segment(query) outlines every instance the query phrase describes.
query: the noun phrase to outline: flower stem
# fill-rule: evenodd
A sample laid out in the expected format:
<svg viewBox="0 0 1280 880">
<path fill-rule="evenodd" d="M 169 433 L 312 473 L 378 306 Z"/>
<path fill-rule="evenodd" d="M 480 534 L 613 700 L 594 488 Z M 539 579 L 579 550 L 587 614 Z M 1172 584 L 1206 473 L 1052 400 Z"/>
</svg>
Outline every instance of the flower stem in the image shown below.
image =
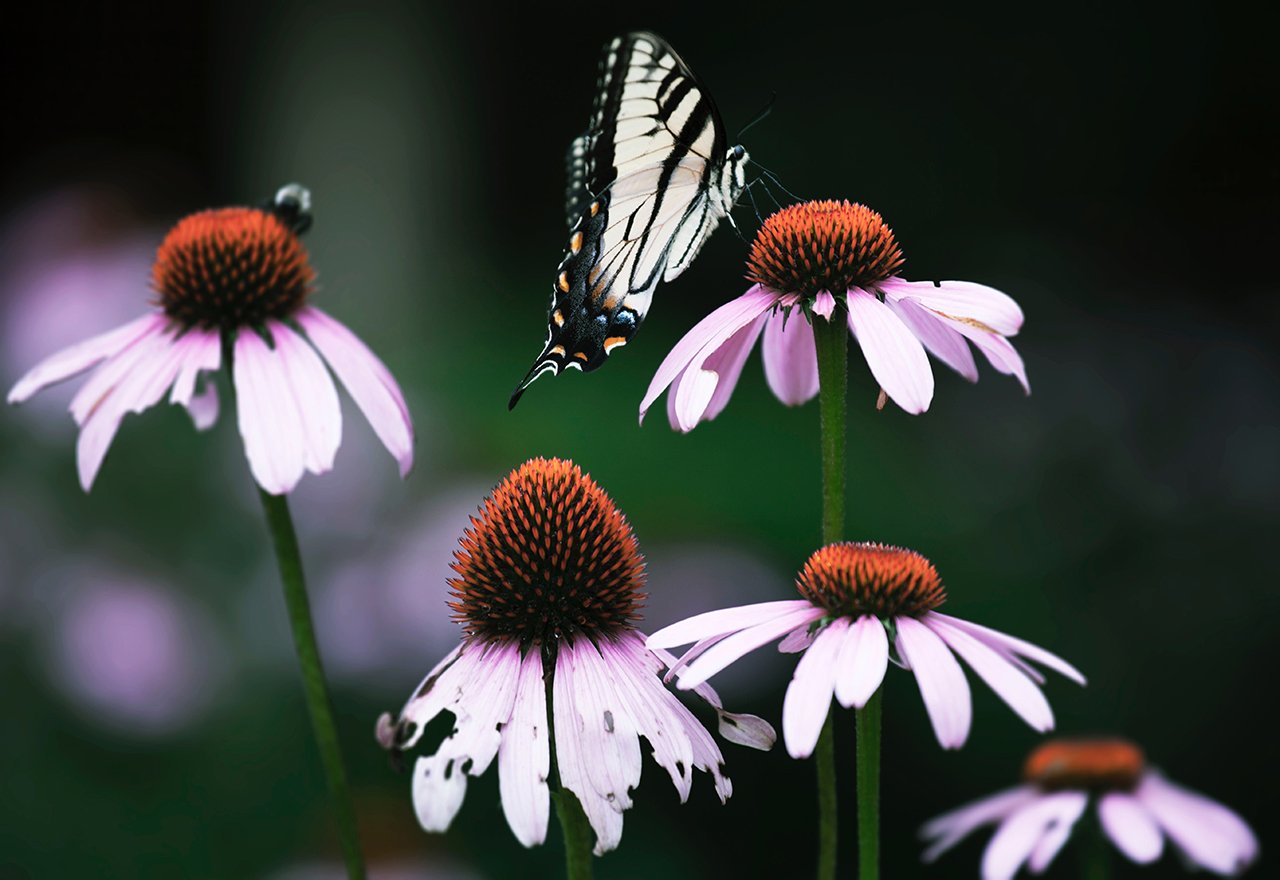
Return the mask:
<svg viewBox="0 0 1280 880">
<path fill-rule="evenodd" d="M 549 736 L 551 795 L 556 808 L 557 817 L 561 827 L 565 851 L 567 880 L 590 880 L 593 872 L 592 857 L 592 829 L 576 795 L 561 784 L 558 765 L 556 734 L 554 720 L 554 676 L 555 662 L 553 653 L 548 652 L 543 655 L 545 697 Z"/>
<path fill-rule="evenodd" d="M 824 545 L 842 540 L 845 528 L 847 369 L 848 332 L 841 308 L 833 316 L 836 320 L 828 321 L 815 314 L 812 319 L 817 355 L 819 378 L 820 437 L 822 464 L 822 540 Z M 818 880 L 831 880 L 835 877 L 838 839 L 836 775 L 833 718 L 829 712 L 815 748 L 815 765 L 818 778 L 819 828 Z"/>
<path fill-rule="evenodd" d="M 1110 847 L 1105 833 L 1100 823 L 1096 821 L 1085 835 L 1086 839 L 1080 849 L 1080 877 L 1084 880 L 1109 880 L 1111 873 L 1111 856 Z"/>
<path fill-rule="evenodd" d="M 881 692 L 877 690 L 862 709 L 856 712 L 856 777 L 857 817 L 859 844 L 859 877 L 863 880 L 876 880 L 879 876 L 879 812 L 881 725 Z"/>
<path fill-rule="evenodd" d="M 553 794 L 558 819 L 562 830 L 566 859 L 566 875 L 569 880 L 589 880 L 592 876 L 592 833 L 589 823 L 577 798 L 572 791 L 562 787 Z"/>
<path fill-rule="evenodd" d="M 314 630 L 298 544 L 286 497 L 282 495 L 273 495 L 259 489 L 259 493 L 274 546 L 300 668 L 314 736 L 321 758 L 341 841 L 348 877 L 362 880 L 366 875 L 347 779 L 333 717 L 331 698 L 328 692 Z"/>
</svg>

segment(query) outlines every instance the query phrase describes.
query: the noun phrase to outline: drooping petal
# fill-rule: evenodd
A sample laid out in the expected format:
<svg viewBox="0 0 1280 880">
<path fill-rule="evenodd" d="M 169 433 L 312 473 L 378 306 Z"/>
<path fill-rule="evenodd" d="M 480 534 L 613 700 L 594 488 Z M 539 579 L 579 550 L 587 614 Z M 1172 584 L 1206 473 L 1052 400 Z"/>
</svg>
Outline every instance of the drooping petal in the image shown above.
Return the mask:
<svg viewBox="0 0 1280 880">
<path fill-rule="evenodd" d="M 936 612 L 929 612 L 932 618 L 941 619 L 952 626 L 973 636 L 998 652 L 1005 655 L 1020 656 L 1053 670 L 1081 685 L 1086 685 L 1086 679 L 1075 667 L 1051 652 L 1018 638 L 969 621 Z"/>
<path fill-rule="evenodd" d="M 9 392 L 7 400 L 10 404 L 21 403 L 48 386 L 68 379 L 119 353 L 143 337 L 165 327 L 167 319 L 161 312 L 147 314 L 129 323 L 61 350 L 47 357 L 22 376 Z"/>
<path fill-rule="evenodd" d="M 915 676 L 936 736 L 944 749 L 959 748 L 966 741 L 971 722 L 972 708 L 969 687 L 959 664 L 941 639 L 922 623 L 910 617 L 896 617 L 897 637 L 896 645 L 898 652 L 908 664 Z"/>
<path fill-rule="evenodd" d="M 777 646 L 779 653 L 799 653 L 807 649 L 812 643 L 815 634 L 811 626 L 794 630 L 783 638 Z"/>
<path fill-rule="evenodd" d="M 669 392 L 668 420 L 673 428 L 687 433 L 700 422 L 714 419 L 727 405 L 749 355 L 767 319 L 767 315 L 762 314 L 736 332 L 718 348 L 707 353 L 704 361 L 701 355 L 673 382 Z"/>
<path fill-rule="evenodd" d="M 233 378 L 236 394 L 238 424 L 252 474 L 262 488 L 273 495 L 292 491 L 306 468 L 307 454 L 303 422 L 282 359 L 253 331 L 243 328 L 237 335 L 234 349 Z"/>
<path fill-rule="evenodd" d="M 931 820 L 921 827 L 920 837 L 930 844 L 922 856 L 924 862 L 931 862 L 978 828 L 1001 820 L 1039 797 L 1039 793 L 1030 786 L 1018 786 L 965 805 Z"/>
<path fill-rule="evenodd" d="M 549 815 L 549 739 L 541 652 L 533 649 L 524 657 L 517 675 L 514 704 L 510 720 L 503 730 L 498 755 L 499 789 L 504 814 L 513 833 L 522 845 L 530 847 L 543 843 L 546 837 Z"/>
<path fill-rule="evenodd" d="M 862 709 L 882 683 L 888 664 L 888 639 L 883 625 L 879 619 L 872 615 L 862 615 L 852 625 L 843 639 L 843 645 L 836 661 L 835 698 L 846 708 Z"/>
<path fill-rule="evenodd" d="M 170 403 L 186 408 L 197 430 L 208 430 L 216 421 L 219 408 L 217 390 L 211 379 L 207 379 L 203 389 L 197 395 L 196 388 L 201 374 L 213 372 L 221 367 L 221 338 L 219 332 L 190 329 L 176 343 L 184 348 L 183 362 L 170 394 Z"/>
<path fill-rule="evenodd" d="M 732 713 L 725 710 L 718 694 L 710 684 L 704 683 L 693 688 L 693 692 L 713 707 L 717 714 L 719 734 L 725 739 L 736 744 L 763 751 L 771 750 L 776 741 L 776 732 L 768 722 L 754 715 L 743 713 Z M 659 673 L 664 668 L 674 668 L 678 662 L 674 655 L 664 649 L 655 649 L 650 652 L 660 660 Z"/>
<path fill-rule="evenodd" d="M 841 616 L 817 633 L 812 646 L 802 655 L 784 697 L 783 716 L 783 734 L 788 753 L 794 758 L 803 759 L 812 754 L 829 710 L 836 681 L 837 659 L 844 645 L 844 638 L 849 628 L 849 619 Z"/>
<path fill-rule="evenodd" d="M 1027 861 L 1027 867 L 1034 874 L 1040 874 L 1045 871 L 1069 839 L 1074 826 L 1064 823 L 1056 823 L 1050 826 L 1032 851 Z"/>
<path fill-rule="evenodd" d="M 772 601 L 704 612 L 659 629 L 647 637 L 646 644 L 650 649 L 671 648 L 701 640 L 707 637 L 736 631 L 767 622 L 794 611 L 814 606 L 805 599 Z"/>
<path fill-rule="evenodd" d="M 952 625 L 935 614 L 927 613 L 920 618 L 922 623 L 934 632 L 957 654 L 1021 717 L 1035 730 L 1042 733 L 1052 729 L 1054 725 L 1053 713 L 1046 698 L 1033 681 L 996 651 L 970 634 Z"/>
<path fill-rule="evenodd" d="M 793 629 L 806 626 L 824 615 L 825 611 L 805 603 L 806 607 L 797 609 L 755 626 L 742 630 L 715 644 L 688 665 L 678 678 L 678 687 L 683 690 L 697 686 L 747 653 L 781 637 Z"/>
<path fill-rule="evenodd" d="M 413 465 L 414 428 L 409 411 L 397 382 L 383 362 L 347 327 L 312 305 L 297 312 L 296 320 L 351 396 L 383 444 L 398 463 L 401 477 L 407 476 Z"/>
<path fill-rule="evenodd" d="M 187 402 L 186 407 L 195 428 L 199 431 L 204 431 L 209 429 L 217 422 L 220 406 L 217 385 L 210 379 L 201 391 L 197 393 Z"/>
<path fill-rule="evenodd" d="M 870 294 L 858 289 L 850 289 L 847 296 L 849 324 L 873 376 L 888 396 L 908 413 L 919 414 L 928 409 L 933 395 L 934 379 L 924 348 L 912 332 L 890 308 Z"/>
<path fill-rule="evenodd" d="M 978 369 L 968 344 L 961 334 L 947 325 L 945 321 L 910 299 L 895 300 L 887 297 L 886 303 L 920 341 L 930 353 L 971 382 L 975 382 L 979 379 Z"/>
<path fill-rule="evenodd" d="M 275 352 L 285 373 L 300 416 L 305 466 L 311 473 L 323 473 L 332 469 L 337 450 L 341 441 L 342 426 L 341 411 L 336 390 L 333 381 L 316 351 L 292 330 L 280 322 L 268 321 L 266 326 L 271 333 L 275 344 Z"/>
<path fill-rule="evenodd" d="M 951 322 L 952 326 L 960 333 L 973 342 L 984 355 L 992 367 L 1002 374 L 1015 376 L 1024 389 L 1025 393 L 1030 394 L 1029 383 L 1023 361 L 1011 343 L 1003 337 L 959 322 Z"/>
<path fill-rule="evenodd" d="M 813 313 L 830 320 L 836 306 L 836 301 L 833 295 L 829 292 L 825 291 L 820 291 L 815 297 L 811 310 Z"/>
<path fill-rule="evenodd" d="M 762 355 L 767 382 L 775 395 L 785 405 L 798 406 L 813 398 L 819 390 L 817 359 L 813 330 L 802 314 L 797 309 L 788 316 L 780 311 L 766 317 L 763 334 Z"/>
<path fill-rule="evenodd" d="M 1133 795 L 1151 814 L 1162 829 L 1189 860 L 1209 870 L 1225 876 L 1238 874 L 1258 857 L 1259 842 L 1252 830 L 1238 814 L 1216 801 L 1170 782 L 1158 773 L 1151 771 L 1144 776 Z"/>
<path fill-rule="evenodd" d="M 981 869 L 982 880 L 1011 880 L 1045 838 L 1061 826 L 1072 827 L 1086 808 L 1088 799 L 1086 793 L 1075 791 L 1064 791 L 1036 798 L 1010 814 L 1000 825 L 984 853 Z"/>
<path fill-rule="evenodd" d="M 1127 792 L 1111 792 L 1101 797 L 1098 806 L 1098 813 L 1103 829 L 1119 850 L 1132 861 L 1142 865 L 1158 860 L 1163 850 L 1163 837 L 1154 819 L 1145 807 Z"/>
<path fill-rule="evenodd" d="M 659 367 L 640 405 L 639 416 L 641 423 L 653 403 L 673 381 L 700 357 L 704 359 L 740 330 L 748 325 L 779 301 L 779 295 L 756 284 L 743 295 L 714 310 L 690 330 L 673 348 Z"/>
<path fill-rule="evenodd" d="M 893 278 L 880 283 L 879 287 L 890 298 L 912 298 L 928 309 L 955 320 L 983 325 L 1001 336 L 1012 336 L 1018 333 L 1024 321 L 1023 312 L 1016 302 L 1006 294 L 988 286 L 966 281 L 916 282 Z"/>
<path fill-rule="evenodd" d="M 103 364 L 72 402 L 74 415 L 78 400 L 82 407 L 81 431 L 77 440 L 77 465 L 82 488 L 88 492 L 124 416 L 130 412 L 139 413 L 156 404 L 174 380 L 181 365 L 182 352 L 174 345 L 172 337 L 160 326 Z M 100 389 L 94 388 L 101 393 L 91 406 L 81 396 L 99 375 L 108 372 L 116 376 L 114 383 Z"/>
</svg>

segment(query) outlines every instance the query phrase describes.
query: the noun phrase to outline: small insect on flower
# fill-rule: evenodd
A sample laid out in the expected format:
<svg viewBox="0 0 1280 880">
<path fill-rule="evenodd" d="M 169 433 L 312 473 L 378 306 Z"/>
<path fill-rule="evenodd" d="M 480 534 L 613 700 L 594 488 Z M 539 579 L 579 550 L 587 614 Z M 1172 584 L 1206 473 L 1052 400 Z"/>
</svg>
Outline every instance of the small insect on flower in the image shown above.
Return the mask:
<svg viewBox="0 0 1280 880">
<path fill-rule="evenodd" d="M 649 741 L 654 759 L 668 772 L 683 802 L 690 792 L 694 768 L 710 773 L 722 802 L 732 793 L 720 750 L 700 721 L 662 684 L 661 674 L 675 659 L 665 652 L 648 650 L 634 624 L 643 600 L 644 564 L 632 528 L 610 498 L 571 461 L 538 458 L 526 462 L 504 479 L 485 501 L 455 550 L 452 609 L 465 630 L 461 644 L 428 674 L 394 721 L 388 713 L 379 719 L 375 736 L 396 755 L 419 744 L 425 725 L 442 712 L 453 714 L 452 729 L 433 754 L 418 756 L 413 765 L 413 800 L 420 823 L 428 831 L 446 831 L 462 804 L 469 776 L 480 776 L 496 757 L 503 811 L 515 836 L 525 847 L 543 843 L 548 827 L 550 786 L 560 786 L 576 795 L 595 833 L 597 855 L 615 848 L 621 839 L 623 815 L 641 775 L 641 736 Z M 757 717 L 724 712 L 716 692 L 705 686 L 697 691 L 717 711 L 721 736 L 740 744 L 768 750 L 776 738 L 771 726 Z"/>
<path fill-rule="evenodd" d="M 78 427 L 77 462 L 81 485 L 88 492 L 125 415 L 152 408 L 168 390 L 170 402 L 186 407 L 199 431 L 213 426 L 220 406 L 212 376 L 230 356 L 239 427 L 252 473 L 263 489 L 276 495 L 292 490 L 304 472 L 321 473 L 331 469 L 341 439 L 342 421 L 336 389 L 329 370 L 338 376 L 406 476 L 413 462 L 413 426 L 400 389 L 385 365 L 345 326 L 309 303 L 316 277 L 298 235 L 311 226 L 310 193 L 292 183 L 280 189 L 267 207 L 230 207 L 197 212 L 178 221 L 159 246 L 151 275 L 157 308 L 130 323 L 60 351 L 35 366 L 9 391 L 8 402 L 20 403 L 46 387 L 95 368 L 70 404 Z"/>
<path fill-rule="evenodd" d="M 1123 855 L 1137 864 L 1151 864 L 1161 857 L 1166 836 L 1176 846 L 1188 866 L 1201 868 L 1223 876 L 1237 875 L 1257 858 L 1260 846 L 1250 827 L 1235 813 L 1218 802 L 1174 784 L 1147 764 L 1143 752 L 1130 741 L 1113 739 L 1059 739 L 1046 742 L 1031 753 L 1025 763 L 1023 784 L 959 808 L 926 823 L 920 833 L 929 845 L 922 858 L 929 863 L 980 827 L 999 824 L 982 860 L 983 880 L 1011 880 L 1024 864 L 1036 875 L 1046 870 L 1068 839 L 1092 799 L 1102 831 Z"/>
<path fill-rule="evenodd" d="M 1021 309 L 1010 297 L 987 286 L 963 281 L 909 282 L 898 275 L 905 259 L 894 235 L 880 214 L 864 205 L 845 201 L 812 201 L 785 207 L 767 218 L 751 246 L 746 275 L 754 284 L 744 295 L 711 312 L 677 343 L 658 369 L 640 406 L 640 421 L 665 389 L 671 427 L 686 432 L 719 414 L 727 404 L 755 342 L 763 334 L 763 363 L 769 386 L 781 402 L 795 407 L 817 395 L 819 384 L 813 320 L 846 321 L 882 393 L 912 415 L 929 409 L 935 384 L 926 351 L 971 381 L 977 381 L 978 370 L 968 343 L 977 347 L 997 371 L 1015 376 L 1029 394 L 1029 387 L 1021 358 L 1006 338 L 1016 335 L 1024 321 Z"/>
<path fill-rule="evenodd" d="M 797 589 L 804 598 L 755 604 L 703 613 L 654 632 L 646 643 L 653 650 L 694 643 L 671 670 L 681 689 L 696 687 L 749 652 L 779 638 L 782 653 L 803 652 L 785 696 L 783 710 L 783 735 L 790 756 L 804 759 L 812 753 L 834 696 L 841 706 L 861 709 L 881 686 L 892 650 L 900 666 L 913 672 L 939 743 L 946 749 L 960 748 L 968 737 L 972 710 L 968 682 L 954 655 L 958 655 L 1028 724 L 1041 733 L 1053 728 L 1053 713 L 1040 688 L 1044 677 L 1025 661 L 1034 661 L 1084 685 L 1084 678 L 1074 667 L 1049 652 L 1011 636 L 936 611 L 947 597 L 933 563 L 914 551 L 882 544 L 849 542 L 826 545 L 811 556 L 797 577 Z"/>
</svg>

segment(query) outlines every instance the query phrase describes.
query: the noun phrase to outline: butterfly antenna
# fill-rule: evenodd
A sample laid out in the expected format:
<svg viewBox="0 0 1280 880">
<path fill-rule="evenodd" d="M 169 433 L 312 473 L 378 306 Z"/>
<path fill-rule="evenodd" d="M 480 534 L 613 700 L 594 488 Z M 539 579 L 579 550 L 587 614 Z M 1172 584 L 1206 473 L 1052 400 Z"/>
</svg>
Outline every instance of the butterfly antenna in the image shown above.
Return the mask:
<svg viewBox="0 0 1280 880">
<path fill-rule="evenodd" d="M 804 197 L 795 194 L 783 185 L 777 176 L 769 169 L 757 162 L 753 162 L 760 170 L 766 176 L 787 195 L 796 201 L 805 201 Z"/>
<path fill-rule="evenodd" d="M 747 185 L 746 190 L 756 216 L 758 224 L 763 225 L 764 221 L 753 193 L 752 188 L 761 179 L 757 178 Z"/>
<path fill-rule="evenodd" d="M 740 142 L 743 134 L 770 115 L 777 98 L 777 92 L 774 91 L 766 105 L 754 118 L 740 129 L 734 139 L 736 142 Z"/>
</svg>

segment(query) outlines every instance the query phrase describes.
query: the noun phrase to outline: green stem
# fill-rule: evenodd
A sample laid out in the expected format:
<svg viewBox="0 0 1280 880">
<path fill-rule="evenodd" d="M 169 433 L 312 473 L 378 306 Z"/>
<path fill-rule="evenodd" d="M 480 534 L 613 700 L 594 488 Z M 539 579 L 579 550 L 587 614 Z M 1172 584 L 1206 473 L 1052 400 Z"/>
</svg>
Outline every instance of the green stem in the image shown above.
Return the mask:
<svg viewBox="0 0 1280 880">
<path fill-rule="evenodd" d="M 877 690 L 862 709 L 856 712 L 856 778 L 857 816 L 859 847 L 859 877 L 863 880 L 876 880 L 879 876 L 879 812 L 881 725 L 881 691 Z"/>
<path fill-rule="evenodd" d="M 1109 880 L 1111 873 L 1111 848 L 1105 833 L 1099 822 L 1093 822 L 1085 835 L 1086 839 L 1080 849 L 1081 872 L 1080 877 L 1084 880 Z"/>
<path fill-rule="evenodd" d="M 593 833 L 588 820 L 576 795 L 561 785 L 558 766 L 556 736 L 554 721 L 554 658 L 549 652 L 543 654 L 545 699 L 548 719 L 550 762 L 550 779 L 552 783 L 552 797 L 562 832 L 565 851 L 567 880 L 591 880 L 593 870 L 592 857 L 592 845 Z"/>
<path fill-rule="evenodd" d="M 319 750 L 341 841 L 348 878 L 362 880 L 366 875 L 346 775 L 333 716 L 333 712 L 315 636 L 298 544 L 286 497 L 282 495 L 273 495 L 258 489 L 273 542 L 292 630 L 315 740 Z"/>
<path fill-rule="evenodd" d="M 589 823 L 577 798 L 571 790 L 560 788 L 553 796 L 558 819 L 561 826 L 565 848 L 566 864 L 566 875 L 569 880 L 589 880 L 592 876 L 592 833 Z"/>
<path fill-rule="evenodd" d="M 847 362 L 848 332 L 841 307 L 829 322 L 817 315 L 812 316 L 817 354 L 820 390 L 819 395 L 823 498 L 822 509 L 822 540 L 824 545 L 842 540 L 845 524 L 847 397 Z M 818 880 L 831 880 L 835 877 L 838 840 L 838 821 L 833 717 L 829 712 L 815 748 L 815 766 L 818 778 L 819 828 Z"/>
</svg>

